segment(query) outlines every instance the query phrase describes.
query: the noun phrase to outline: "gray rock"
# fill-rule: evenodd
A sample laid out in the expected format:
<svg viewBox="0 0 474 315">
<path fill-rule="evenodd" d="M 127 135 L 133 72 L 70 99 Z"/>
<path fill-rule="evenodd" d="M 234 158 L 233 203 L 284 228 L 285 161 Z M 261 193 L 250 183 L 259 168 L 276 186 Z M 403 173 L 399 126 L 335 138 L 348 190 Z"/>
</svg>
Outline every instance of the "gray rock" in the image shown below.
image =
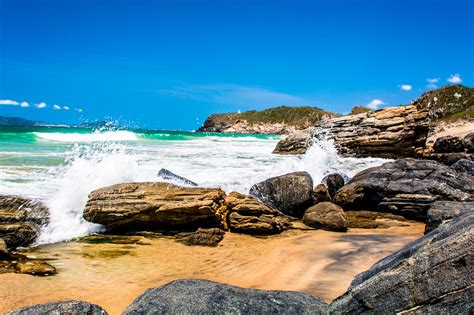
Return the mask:
<svg viewBox="0 0 474 315">
<path fill-rule="evenodd" d="M 333 173 L 326 176 L 322 179 L 322 183 L 325 184 L 331 197 L 332 198 L 333 198 L 338 190 L 344 186 L 345 182 L 345 180 L 343 176 L 337 173 Z"/>
<path fill-rule="evenodd" d="M 425 234 L 430 232 L 435 229 L 445 221 L 450 220 L 456 217 L 465 212 L 474 211 L 474 202 L 467 202 L 445 201 L 437 201 L 432 204 L 427 213 L 427 216 L 425 230 Z"/>
<path fill-rule="evenodd" d="M 181 185 L 196 187 L 198 186 L 198 184 L 188 179 L 175 174 L 172 172 L 168 170 L 163 168 L 158 172 L 157 176 L 165 180 L 168 180 L 173 182 L 174 184 Z"/>
<path fill-rule="evenodd" d="M 469 175 L 457 172 L 447 166 L 431 160 L 418 160 L 407 158 L 385 163 L 381 166 L 372 168 L 362 171 L 337 192 L 334 202 L 346 210 L 363 210 L 370 209 L 374 211 L 388 212 L 424 222 L 426 218 L 426 213 L 431 204 L 436 200 L 467 201 L 474 201 L 474 178 Z"/>
<path fill-rule="evenodd" d="M 451 166 L 451 168 L 458 172 L 465 173 L 469 175 L 474 176 L 474 161 L 473 161 L 466 159 L 461 159 L 459 160 Z"/>
<path fill-rule="evenodd" d="M 293 134 L 295 135 L 290 135 L 283 139 L 278 142 L 277 145 L 272 153 L 277 154 L 282 154 L 286 155 L 290 154 L 293 155 L 304 154 L 311 144 L 311 137 L 307 134 Z"/>
<path fill-rule="evenodd" d="M 344 232 L 347 231 L 347 222 L 344 213 L 343 209 L 337 205 L 329 202 L 322 202 L 313 206 L 306 210 L 303 219 L 303 223 L 311 227 L 332 231 Z"/>
<path fill-rule="evenodd" d="M 262 182 L 253 185 L 250 190 L 250 194 L 269 206 L 291 216 L 302 217 L 306 209 L 312 204 L 313 182 L 309 173 L 305 172 L 296 172 L 276 177 L 270 178 Z"/>
<path fill-rule="evenodd" d="M 48 303 L 42 304 L 38 304 L 16 310 L 12 311 L 6 313 L 6 315 L 35 315 L 39 314 L 58 315 L 76 315 L 80 314 L 95 315 L 105 315 L 108 313 L 103 309 L 97 305 L 81 301 L 63 301 L 65 302 Z"/>
<path fill-rule="evenodd" d="M 439 153 L 448 153 L 463 152 L 464 150 L 464 144 L 462 139 L 458 137 L 454 136 L 445 136 L 436 139 L 434 144 L 433 147 L 434 152 Z"/>
<path fill-rule="evenodd" d="M 397 252 L 381 260 L 368 270 L 356 276 L 346 293 L 339 297 L 330 304 L 330 310 L 332 314 L 428 314 L 471 314 L 474 309 L 473 289 L 474 265 L 474 211 L 460 216 L 448 223 L 442 225 L 435 230 Z"/>
<path fill-rule="evenodd" d="M 466 149 L 468 153 L 474 153 L 474 132 L 471 132 L 463 138 L 463 142 Z"/>
<path fill-rule="evenodd" d="M 173 281 L 161 287 L 148 290 L 134 301 L 125 311 L 123 315 L 142 314 L 327 314 L 327 305 L 320 299 L 303 293 L 283 291 L 271 291 L 248 289 L 204 280 L 190 279 L 182 279 Z"/>
</svg>

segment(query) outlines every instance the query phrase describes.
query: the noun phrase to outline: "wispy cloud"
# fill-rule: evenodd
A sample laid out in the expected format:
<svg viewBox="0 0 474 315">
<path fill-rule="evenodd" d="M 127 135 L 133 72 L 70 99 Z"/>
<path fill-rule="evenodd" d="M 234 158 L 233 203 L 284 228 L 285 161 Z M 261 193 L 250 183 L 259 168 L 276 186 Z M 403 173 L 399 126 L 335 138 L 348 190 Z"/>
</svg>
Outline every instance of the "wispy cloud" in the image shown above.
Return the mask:
<svg viewBox="0 0 474 315">
<path fill-rule="evenodd" d="M 61 106 L 55 104 L 51 107 L 55 110 L 61 110 Z"/>
<path fill-rule="evenodd" d="M 45 102 L 42 102 L 34 105 L 39 109 L 42 109 L 48 106 L 47 105 Z"/>
<path fill-rule="evenodd" d="M 403 85 L 400 85 L 400 89 L 406 91 L 411 91 L 412 89 L 412 85 L 405 84 L 401 84 Z"/>
<path fill-rule="evenodd" d="M 452 74 L 452 76 L 451 74 L 447 80 L 449 82 L 453 84 L 458 84 L 462 82 L 462 78 L 461 78 L 460 74 Z"/>
<path fill-rule="evenodd" d="M 4 100 L 0 100 L 0 105 L 11 105 L 15 106 L 19 105 L 19 102 L 12 100 L 6 99 L 2 99 Z"/>
<path fill-rule="evenodd" d="M 71 108 L 67 106 L 63 106 L 64 111 L 65 110 L 69 110 Z"/>
<path fill-rule="evenodd" d="M 20 106 L 25 108 L 30 106 L 30 104 L 28 102 L 24 101 L 20 103 Z"/>
<path fill-rule="evenodd" d="M 238 105 L 242 106 L 247 105 L 265 105 L 269 106 L 286 105 L 311 105 L 316 102 L 294 95 L 275 91 L 266 88 L 260 87 L 244 86 L 236 84 L 206 84 L 204 85 L 189 85 L 179 86 L 169 89 L 164 89 L 157 91 L 161 94 L 169 95 L 180 98 L 185 99 L 204 102 L 208 102 L 225 105 Z"/>
<path fill-rule="evenodd" d="M 440 78 L 427 78 L 426 81 L 428 82 L 427 89 L 432 90 L 436 89 L 438 88 L 437 84 L 440 80 Z"/>
<path fill-rule="evenodd" d="M 426 78 L 427 82 L 431 84 L 435 84 L 439 82 L 440 78 L 427 78 L 427 80 Z"/>
<path fill-rule="evenodd" d="M 380 106 L 384 104 L 385 104 L 382 100 L 378 99 L 374 99 L 365 106 L 367 107 L 374 110 L 378 108 Z"/>
</svg>

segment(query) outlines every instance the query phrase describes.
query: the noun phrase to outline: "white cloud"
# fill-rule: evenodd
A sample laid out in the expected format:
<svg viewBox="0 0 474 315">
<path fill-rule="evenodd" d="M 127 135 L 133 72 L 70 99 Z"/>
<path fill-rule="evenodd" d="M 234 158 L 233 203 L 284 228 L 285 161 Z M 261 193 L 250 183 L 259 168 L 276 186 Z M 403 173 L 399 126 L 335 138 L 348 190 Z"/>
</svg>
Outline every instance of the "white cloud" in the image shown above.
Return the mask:
<svg viewBox="0 0 474 315">
<path fill-rule="evenodd" d="M 440 79 L 438 78 L 428 78 L 426 79 L 428 83 L 433 84 L 438 83 Z"/>
<path fill-rule="evenodd" d="M 24 101 L 20 103 L 20 106 L 23 107 L 29 107 L 30 106 L 28 102 Z"/>
<path fill-rule="evenodd" d="M 54 110 L 60 110 L 61 108 L 61 106 L 54 104 L 53 107 Z"/>
<path fill-rule="evenodd" d="M 461 76 L 458 74 L 453 74 L 446 80 L 449 82 L 454 84 L 458 84 L 462 82 Z"/>
<path fill-rule="evenodd" d="M 426 86 L 429 90 L 433 90 L 438 88 L 438 86 L 434 84 L 429 84 Z"/>
<path fill-rule="evenodd" d="M 69 110 L 71 108 L 67 106 L 63 106 L 64 111 L 65 110 Z"/>
<path fill-rule="evenodd" d="M 79 108 L 75 109 L 77 112 L 82 112 L 83 110 Z"/>
<path fill-rule="evenodd" d="M 412 90 L 412 85 L 405 84 L 401 84 L 403 85 L 400 85 L 401 90 L 408 91 Z"/>
<path fill-rule="evenodd" d="M 14 106 L 19 105 L 19 102 L 13 100 L 5 99 L 4 100 L 0 100 L 0 105 L 12 105 Z"/>
<path fill-rule="evenodd" d="M 46 103 L 42 102 L 38 104 L 36 104 L 37 109 L 38 108 L 41 109 L 46 107 L 47 106 Z"/>
<path fill-rule="evenodd" d="M 367 107 L 374 110 L 376 109 L 381 105 L 386 104 L 381 100 L 379 99 L 375 99 L 373 100 L 366 105 L 366 107 Z"/>
</svg>

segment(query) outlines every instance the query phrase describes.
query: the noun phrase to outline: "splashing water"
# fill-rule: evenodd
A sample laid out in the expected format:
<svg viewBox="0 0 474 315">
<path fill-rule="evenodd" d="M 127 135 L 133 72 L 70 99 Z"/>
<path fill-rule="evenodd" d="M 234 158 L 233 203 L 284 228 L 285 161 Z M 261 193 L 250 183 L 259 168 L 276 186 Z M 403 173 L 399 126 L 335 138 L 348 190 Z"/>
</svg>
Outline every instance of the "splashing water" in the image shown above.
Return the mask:
<svg viewBox="0 0 474 315">
<path fill-rule="evenodd" d="M 103 230 L 102 226 L 87 222 L 81 217 L 90 191 L 118 183 L 138 181 L 158 181 L 157 173 L 159 169 L 166 168 L 205 187 L 220 187 L 228 193 L 232 191 L 247 193 L 253 184 L 271 177 L 297 171 L 308 171 L 312 176 L 315 184 L 319 183 L 324 176 L 333 172 L 343 173 L 351 177 L 363 169 L 381 164 L 387 160 L 368 158 L 343 158 L 338 155 L 332 141 L 325 139 L 317 141 L 302 157 L 275 155 L 271 153 L 275 146 L 278 138 L 266 136 L 203 134 L 164 132 L 143 134 L 129 131 L 118 131 L 98 133 L 56 132 L 42 132 L 29 138 L 24 134 L 16 137 L 12 144 L 2 141 L 2 134 L 0 130 L 0 194 L 13 194 L 42 199 L 49 207 L 51 216 L 50 223 L 42 228 L 38 243 L 49 243 L 65 240 Z"/>
</svg>

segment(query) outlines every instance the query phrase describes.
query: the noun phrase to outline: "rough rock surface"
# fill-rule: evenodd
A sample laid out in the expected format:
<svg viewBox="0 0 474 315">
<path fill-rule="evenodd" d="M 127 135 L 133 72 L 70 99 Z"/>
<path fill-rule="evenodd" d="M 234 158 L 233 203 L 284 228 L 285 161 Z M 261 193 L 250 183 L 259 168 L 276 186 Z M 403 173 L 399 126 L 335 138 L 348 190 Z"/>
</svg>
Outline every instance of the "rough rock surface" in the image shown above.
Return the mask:
<svg viewBox="0 0 474 315">
<path fill-rule="evenodd" d="M 254 196 L 258 199 L 272 208 L 279 210 L 285 214 L 297 217 L 302 217 L 306 209 L 312 204 L 313 182 L 309 173 L 305 172 L 296 172 L 271 178 L 253 185 L 250 190 L 250 195 Z"/>
<path fill-rule="evenodd" d="M 249 234 L 274 234 L 279 233 L 289 228 L 291 225 L 286 217 L 276 210 L 259 201 L 254 197 L 241 194 L 236 192 L 232 192 L 227 196 L 226 201 L 229 210 L 228 225 L 231 231 Z"/>
<path fill-rule="evenodd" d="M 337 191 L 338 190 L 344 186 L 345 182 L 345 180 L 343 176 L 337 173 L 333 173 L 326 176 L 322 179 L 322 183 L 325 184 L 332 199 L 334 197 Z"/>
<path fill-rule="evenodd" d="M 467 202 L 445 201 L 437 201 L 432 204 L 427 213 L 426 225 L 425 228 L 425 234 L 430 232 L 435 229 L 445 221 L 450 220 L 466 212 L 474 211 L 474 202 Z"/>
<path fill-rule="evenodd" d="M 466 149 L 468 153 L 474 153 L 474 132 L 471 132 L 463 138 L 463 142 Z"/>
<path fill-rule="evenodd" d="M 40 226 L 48 222 L 49 215 L 49 211 L 44 205 L 37 201 L 15 196 L 8 196 L 0 195 L 0 236 L 5 242 L 9 248 L 13 248 L 21 246 L 26 246 L 34 242 L 39 234 Z"/>
<path fill-rule="evenodd" d="M 303 218 L 303 223 L 309 226 L 326 230 L 342 232 L 347 231 L 347 223 L 343 209 L 337 205 L 329 202 L 321 202 L 311 207 L 305 211 Z"/>
<path fill-rule="evenodd" d="M 433 146 L 433 148 L 434 152 L 439 153 L 450 153 L 463 152 L 464 150 L 464 144 L 462 139 L 458 137 L 454 136 L 445 136 L 443 137 L 437 138 Z"/>
<path fill-rule="evenodd" d="M 331 195 L 330 195 L 327 187 L 323 184 L 319 184 L 314 188 L 313 195 L 313 204 L 317 204 L 318 203 L 327 201 L 331 201 Z"/>
<path fill-rule="evenodd" d="M 8 257 L 9 254 L 7 246 L 4 240 L 0 238 L 0 259 L 7 257 Z"/>
<path fill-rule="evenodd" d="M 172 172 L 168 170 L 163 168 L 158 172 L 157 176 L 165 180 L 169 180 L 179 185 L 184 185 L 189 186 L 196 187 L 199 185 L 198 184 L 188 179 L 175 174 Z"/>
<path fill-rule="evenodd" d="M 327 305 L 320 299 L 303 293 L 284 291 L 270 291 L 242 288 L 204 280 L 189 279 L 176 280 L 158 288 L 149 289 L 139 297 L 125 310 L 124 315 L 141 314 L 327 314 Z"/>
<path fill-rule="evenodd" d="M 474 178 L 466 174 L 456 172 L 448 166 L 429 160 L 418 160 L 407 158 L 385 163 L 381 166 L 370 168 L 359 173 L 343 187 L 338 191 L 335 197 L 335 202 L 346 210 L 361 210 L 370 209 L 376 211 L 389 212 L 409 218 L 425 222 L 427 210 L 434 201 L 439 200 L 466 201 L 474 201 Z"/>
<path fill-rule="evenodd" d="M 360 210 L 362 211 L 346 211 L 344 212 L 347 222 L 347 227 L 350 228 L 376 229 L 380 228 L 380 229 L 392 227 L 397 226 L 406 226 L 408 220 L 401 216 L 396 215 L 388 213 L 382 213 L 378 212 L 368 211 Z"/>
<path fill-rule="evenodd" d="M 207 246 L 212 247 L 216 247 L 223 240 L 225 233 L 224 231 L 218 228 L 211 228 L 207 229 L 199 228 L 198 230 L 182 237 L 178 237 L 178 241 L 187 245 Z"/>
<path fill-rule="evenodd" d="M 103 309 L 97 305 L 81 301 L 66 301 L 62 302 L 50 303 L 42 304 L 38 304 L 12 311 L 6 313 L 6 315 L 30 315 L 37 314 L 60 315 L 75 315 L 79 314 L 96 315 L 105 315 L 108 313 Z"/>
<path fill-rule="evenodd" d="M 442 225 L 437 229 L 378 262 L 367 271 L 357 275 L 351 284 L 347 292 L 332 302 L 330 306 L 331 312 L 335 314 L 392 314 L 396 313 L 425 314 L 470 314 L 474 309 L 473 290 L 474 265 L 474 213 L 470 212 Z"/>
<path fill-rule="evenodd" d="M 304 154 L 311 144 L 309 134 L 301 133 L 290 135 L 283 139 L 278 142 L 277 145 L 272 153 L 277 154 L 293 154 L 295 155 L 300 154 Z"/>
<path fill-rule="evenodd" d="M 117 229 L 168 229 L 183 228 L 216 227 L 226 229 L 227 208 L 225 204 L 225 194 L 221 189 L 180 187 L 167 183 L 124 183 L 96 190 L 90 193 L 89 198 L 83 216 L 88 221 L 105 225 L 110 228 Z"/>
<path fill-rule="evenodd" d="M 469 160 L 474 160 L 474 158 L 473 154 L 468 153 L 464 152 L 446 153 L 435 153 L 427 150 L 422 153 L 421 157 L 427 159 L 434 160 L 444 164 L 450 166 L 456 163 L 460 160 L 464 159 Z"/>
<path fill-rule="evenodd" d="M 474 161 L 469 160 L 465 159 L 461 159 L 459 160 L 450 167 L 455 170 L 457 172 L 465 173 L 469 175 L 474 176 Z"/>
</svg>

